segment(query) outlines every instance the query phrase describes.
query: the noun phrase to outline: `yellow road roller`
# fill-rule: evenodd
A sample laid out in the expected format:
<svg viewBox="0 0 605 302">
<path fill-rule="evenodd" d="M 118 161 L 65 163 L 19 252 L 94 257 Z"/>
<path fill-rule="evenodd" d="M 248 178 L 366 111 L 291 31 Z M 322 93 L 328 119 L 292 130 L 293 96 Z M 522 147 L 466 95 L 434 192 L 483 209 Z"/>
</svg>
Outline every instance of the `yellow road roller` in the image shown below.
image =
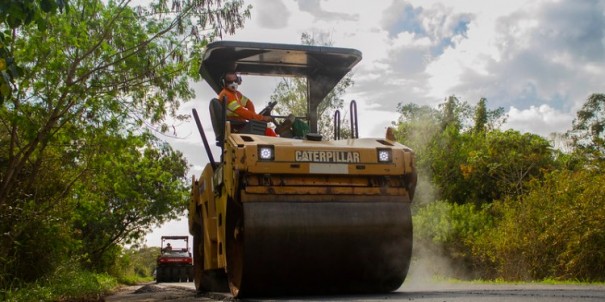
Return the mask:
<svg viewBox="0 0 605 302">
<path fill-rule="evenodd" d="M 361 59 L 361 52 L 354 49 L 320 46 L 278 44 L 230 41 L 219 41 L 208 44 L 202 59 L 200 72 L 205 81 L 218 93 L 222 88 L 221 79 L 226 71 L 235 71 L 240 74 L 285 77 L 304 77 L 307 82 L 307 115 L 295 118 L 308 126 L 307 133 L 275 137 L 264 135 L 265 125 L 231 120 L 223 103 L 213 98 L 209 108 L 217 146 L 221 147 L 221 156 L 215 160 L 195 108 L 193 115 L 200 131 L 209 160 L 199 178 L 193 177 L 189 215 L 189 230 L 193 238 L 195 285 L 198 292 L 230 292 L 235 297 L 370 293 L 390 292 L 399 288 L 407 275 L 412 251 L 412 225 L 410 207 L 417 180 L 413 151 L 387 135 L 383 138 L 357 138 L 356 108 L 351 116 L 352 138 L 322 137 L 317 132 L 317 107 L 338 83 Z M 289 117 L 273 116 L 279 128 Z M 270 114 L 272 104 L 263 110 L 263 114 Z"/>
</svg>

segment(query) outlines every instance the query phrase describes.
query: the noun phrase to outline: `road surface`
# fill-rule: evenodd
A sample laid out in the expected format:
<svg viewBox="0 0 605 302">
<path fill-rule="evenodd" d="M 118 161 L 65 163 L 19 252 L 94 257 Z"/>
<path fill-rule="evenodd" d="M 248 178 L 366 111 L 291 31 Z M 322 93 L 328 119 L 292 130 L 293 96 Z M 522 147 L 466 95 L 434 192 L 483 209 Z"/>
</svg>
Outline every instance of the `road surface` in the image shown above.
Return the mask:
<svg viewBox="0 0 605 302">
<path fill-rule="evenodd" d="M 587 302 L 605 301 L 605 285 L 539 285 L 533 284 L 511 285 L 459 284 L 425 283 L 420 285 L 410 284 L 405 284 L 397 291 L 389 294 L 348 296 L 326 296 L 267 298 L 242 299 L 242 301 L 336 301 L 408 301 L 431 302 L 489 302 L 493 301 L 538 302 L 547 302 L 580 301 Z M 207 294 L 200 296 L 196 296 L 193 283 L 150 283 L 143 285 L 125 288 L 113 295 L 106 297 L 104 301 L 111 302 L 116 301 L 137 302 L 172 301 L 181 302 L 204 301 L 239 301 L 226 294 Z"/>
</svg>

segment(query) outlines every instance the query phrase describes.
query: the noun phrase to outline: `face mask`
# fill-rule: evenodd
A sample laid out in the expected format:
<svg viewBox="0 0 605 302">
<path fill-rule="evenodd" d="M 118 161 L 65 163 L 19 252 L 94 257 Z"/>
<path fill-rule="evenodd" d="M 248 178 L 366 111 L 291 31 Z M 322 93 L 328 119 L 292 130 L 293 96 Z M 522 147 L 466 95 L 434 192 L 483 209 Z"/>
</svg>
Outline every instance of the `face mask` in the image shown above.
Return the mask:
<svg viewBox="0 0 605 302">
<path fill-rule="evenodd" d="M 238 87 L 238 84 L 234 82 L 235 83 L 231 83 L 227 85 L 228 88 L 233 91 L 237 91 Z"/>
</svg>

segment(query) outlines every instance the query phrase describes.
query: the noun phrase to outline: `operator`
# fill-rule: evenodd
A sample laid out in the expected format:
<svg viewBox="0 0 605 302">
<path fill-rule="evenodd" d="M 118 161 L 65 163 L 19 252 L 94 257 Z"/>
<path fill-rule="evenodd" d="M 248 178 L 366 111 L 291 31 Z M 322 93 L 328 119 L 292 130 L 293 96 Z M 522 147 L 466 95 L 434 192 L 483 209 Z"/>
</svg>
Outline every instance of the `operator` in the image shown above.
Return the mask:
<svg viewBox="0 0 605 302">
<path fill-rule="evenodd" d="M 166 247 L 164 249 L 165 252 L 169 252 L 172 251 L 172 248 L 170 243 L 167 243 Z"/>
<path fill-rule="evenodd" d="M 239 91 L 238 92 L 238 87 L 242 82 L 241 78 L 237 73 L 230 71 L 225 73 L 221 81 L 223 89 L 218 95 L 218 99 L 223 103 L 225 96 L 227 100 L 227 110 L 226 114 L 228 119 L 245 121 L 250 120 L 255 120 L 267 122 L 272 122 L 273 118 L 269 116 L 264 116 L 256 113 L 253 102 Z M 276 136 L 275 132 L 270 128 L 267 128 L 265 135 Z"/>
</svg>

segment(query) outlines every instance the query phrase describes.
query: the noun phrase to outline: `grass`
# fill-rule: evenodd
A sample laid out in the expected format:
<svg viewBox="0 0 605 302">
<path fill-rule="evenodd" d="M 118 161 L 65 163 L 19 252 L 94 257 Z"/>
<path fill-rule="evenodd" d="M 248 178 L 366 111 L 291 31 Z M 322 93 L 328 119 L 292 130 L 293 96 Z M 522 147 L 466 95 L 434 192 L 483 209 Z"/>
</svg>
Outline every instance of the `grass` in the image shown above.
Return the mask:
<svg viewBox="0 0 605 302">
<path fill-rule="evenodd" d="M 120 284 L 130 285 L 133 285 L 150 282 L 154 280 L 152 276 L 145 277 L 135 276 L 131 276 L 123 276 L 117 279 Z"/>
<path fill-rule="evenodd" d="M 28 284 L 20 288 L 9 291 L 3 294 L 4 301 L 97 301 L 101 301 L 103 296 L 107 294 L 119 284 L 116 279 L 106 274 L 98 274 L 76 269 L 61 268 L 54 274 L 46 279 L 32 284 Z"/>
<path fill-rule="evenodd" d="M 471 280 L 465 280 L 452 278 L 438 277 L 434 277 L 433 280 L 437 282 L 444 282 L 454 284 L 475 284 L 498 285 L 521 285 L 526 284 L 549 285 L 605 285 L 605 282 L 592 282 L 576 280 L 560 280 L 556 279 L 548 278 L 542 280 L 526 281 L 510 281 L 499 278 L 490 280 L 481 279 Z"/>
</svg>

